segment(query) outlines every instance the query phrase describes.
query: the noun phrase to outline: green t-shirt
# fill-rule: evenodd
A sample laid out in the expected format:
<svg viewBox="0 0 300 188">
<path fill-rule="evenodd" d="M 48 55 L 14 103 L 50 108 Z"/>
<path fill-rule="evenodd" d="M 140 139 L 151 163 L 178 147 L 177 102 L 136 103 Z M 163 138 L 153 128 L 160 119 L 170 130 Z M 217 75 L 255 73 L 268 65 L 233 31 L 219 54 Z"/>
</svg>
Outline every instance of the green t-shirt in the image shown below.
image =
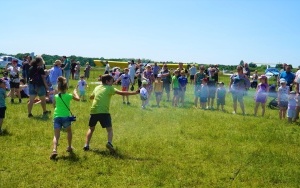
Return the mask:
<svg viewBox="0 0 300 188">
<path fill-rule="evenodd" d="M 61 94 L 62 100 L 59 96 L 59 94 L 57 94 L 54 96 L 56 104 L 55 105 L 54 115 L 53 113 L 54 118 L 59 117 L 66 117 L 70 116 L 70 110 L 69 112 L 70 106 L 70 101 L 71 101 L 73 97 L 72 94 L 68 93 L 64 93 L 66 94 Z M 63 102 L 64 100 L 64 104 Z M 66 106 L 67 104 L 67 108 Z"/>
<path fill-rule="evenodd" d="M 109 85 L 100 85 L 96 87 L 92 93 L 92 96 L 94 96 L 94 100 L 93 100 L 90 113 L 93 114 L 105 113 L 109 113 L 110 102 L 112 95 L 114 95 L 118 90 L 113 87 Z"/>
<path fill-rule="evenodd" d="M 172 80 L 173 85 L 172 85 L 174 89 L 179 88 L 179 84 L 178 79 L 175 75 L 174 77 L 173 75 Z"/>
</svg>

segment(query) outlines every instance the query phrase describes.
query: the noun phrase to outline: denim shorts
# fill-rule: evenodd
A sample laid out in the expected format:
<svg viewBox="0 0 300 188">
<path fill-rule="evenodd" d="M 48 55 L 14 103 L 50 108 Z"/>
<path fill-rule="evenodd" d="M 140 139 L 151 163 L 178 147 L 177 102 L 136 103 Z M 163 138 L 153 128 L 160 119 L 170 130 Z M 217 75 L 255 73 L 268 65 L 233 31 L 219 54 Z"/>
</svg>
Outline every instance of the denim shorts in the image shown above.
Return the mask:
<svg viewBox="0 0 300 188">
<path fill-rule="evenodd" d="M 71 125 L 71 121 L 69 121 L 69 117 L 56 117 L 56 119 L 55 117 L 53 121 L 54 127 L 54 129 L 58 129 L 65 128 L 69 127 Z"/>
<path fill-rule="evenodd" d="M 46 89 L 44 85 L 39 86 L 31 84 L 30 82 L 29 84 L 29 95 L 31 96 L 36 95 L 41 96 L 45 96 L 46 94 Z"/>
<path fill-rule="evenodd" d="M 80 95 L 80 96 L 84 96 L 85 94 L 85 90 L 81 90 L 79 91 Z"/>
<path fill-rule="evenodd" d="M 238 102 L 243 102 L 244 92 L 245 91 L 232 91 L 232 96 L 233 102 L 240 101 Z"/>
<path fill-rule="evenodd" d="M 290 118 L 296 118 L 296 110 L 294 109 L 288 109 L 287 112 L 287 117 Z"/>
</svg>

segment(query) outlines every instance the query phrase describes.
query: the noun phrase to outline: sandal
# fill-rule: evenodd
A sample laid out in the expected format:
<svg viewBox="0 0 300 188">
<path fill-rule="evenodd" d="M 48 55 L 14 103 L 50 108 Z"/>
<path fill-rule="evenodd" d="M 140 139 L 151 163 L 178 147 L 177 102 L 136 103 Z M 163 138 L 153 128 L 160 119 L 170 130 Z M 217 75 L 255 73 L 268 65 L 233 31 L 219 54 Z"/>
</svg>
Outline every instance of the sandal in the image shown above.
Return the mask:
<svg viewBox="0 0 300 188">
<path fill-rule="evenodd" d="M 57 151 L 53 151 L 51 155 L 50 156 L 51 161 L 52 160 L 56 159 L 57 154 L 58 156 Z"/>
</svg>

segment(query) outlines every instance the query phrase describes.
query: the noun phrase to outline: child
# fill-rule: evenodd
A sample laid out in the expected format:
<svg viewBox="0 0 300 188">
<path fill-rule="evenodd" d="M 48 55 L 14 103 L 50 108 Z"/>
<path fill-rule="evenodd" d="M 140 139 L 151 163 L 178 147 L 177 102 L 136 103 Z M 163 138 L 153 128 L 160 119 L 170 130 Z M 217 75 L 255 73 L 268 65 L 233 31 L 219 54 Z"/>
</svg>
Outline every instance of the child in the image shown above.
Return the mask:
<svg viewBox="0 0 300 188">
<path fill-rule="evenodd" d="M 284 78 L 281 78 L 280 81 L 280 85 L 281 85 L 278 89 L 278 99 L 279 113 L 279 117 L 280 119 L 284 119 L 286 115 L 286 112 L 288 104 L 288 98 L 289 92 L 290 90 L 288 86 L 287 88 L 286 81 Z"/>
<path fill-rule="evenodd" d="M 220 82 L 218 83 L 219 87 L 218 87 L 216 92 L 217 94 L 217 110 L 219 110 L 219 106 L 221 105 L 221 110 L 224 111 L 225 100 L 226 94 L 226 89 L 224 87 L 224 83 L 222 82 Z"/>
<path fill-rule="evenodd" d="M 163 88 L 163 81 L 161 79 L 161 74 L 158 74 L 156 79 L 154 83 L 154 90 L 156 97 L 157 108 L 158 107 L 160 107 L 159 104 L 161 100 Z"/>
<path fill-rule="evenodd" d="M 264 116 L 265 112 L 265 104 L 267 100 L 267 94 L 269 90 L 269 86 L 268 84 L 267 77 L 265 75 L 261 75 L 258 79 L 260 80 L 260 83 L 257 85 L 255 98 L 256 106 L 255 104 L 254 114 L 256 117 L 258 109 L 260 103 L 261 104 L 262 110 L 262 116 Z"/>
<path fill-rule="evenodd" d="M 124 69 L 124 74 L 123 74 L 113 83 L 116 84 L 121 80 L 121 83 L 122 91 L 128 91 L 129 89 L 129 87 L 131 83 L 131 81 L 130 77 L 128 73 L 129 73 L 129 69 L 127 68 Z M 126 94 L 127 104 L 128 106 L 130 104 L 129 100 L 129 96 L 127 95 Z M 125 101 L 125 95 L 123 95 L 123 104 L 126 104 Z"/>
<path fill-rule="evenodd" d="M 54 96 L 53 105 L 55 108 L 53 116 L 54 116 L 54 126 L 53 124 L 54 129 L 53 146 L 53 150 L 50 156 L 50 159 L 55 159 L 57 155 L 57 149 L 58 143 L 60 136 L 60 132 L 61 128 L 65 128 L 67 132 L 68 136 L 67 135 L 68 143 L 67 152 L 72 152 L 73 150 L 71 143 L 72 143 L 72 137 L 71 122 L 69 118 L 70 116 L 70 102 L 72 99 L 77 101 L 81 100 L 80 99 L 77 93 L 76 88 L 73 92 L 73 94 L 66 93 L 68 87 L 66 78 L 60 76 L 57 81 L 59 93 Z"/>
<path fill-rule="evenodd" d="M 27 84 L 25 83 L 25 79 L 21 78 L 23 79 L 20 79 L 20 92 L 21 98 L 29 98 L 29 88 Z"/>
<path fill-rule="evenodd" d="M 200 101 L 200 105 L 201 109 L 207 109 L 207 103 L 209 94 L 209 90 L 207 84 L 207 80 L 208 82 L 207 78 L 203 78 L 202 81 L 202 82 L 199 94 Z"/>
<path fill-rule="evenodd" d="M 127 95 L 131 95 L 140 94 L 139 90 L 135 91 L 137 92 L 120 91 L 111 86 L 115 82 L 113 81 L 113 77 L 107 74 L 103 74 L 105 75 L 102 75 L 102 85 L 97 86 L 92 93 L 90 97 L 93 101 L 91 108 L 89 123 L 89 128 L 86 135 L 86 140 L 85 145 L 83 149 L 86 151 L 89 150 L 89 145 L 96 125 L 99 121 L 102 127 L 102 128 L 106 128 L 108 140 L 106 147 L 111 151 L 109 152 L 113 152 L 115 151 L 113 145 L 112 146 L 113 133 L 111 117 L 109 111 L 109 109 L 111 98 L 114 94 L 123 95 L 121 96 Z"/>
<path fill-rule="evenodd" d="M 79 87 L 79 92 L 80 92 L 79 96 L 81 100 L 82 101 L 86 101 L 85 96 L 86 88 L 88 87 L 87 83 L 84 79 L 84 75 L 81 75 L 76 88 L 78 89 Z"/>
<path fill-rule="evenodd" d="M 0 134 L 4 133 L 3 132 L 2 128 L 3 120 L 5 117 L 6 105 L 5 101 L 6 95 L 6 85 L 4 80 L 2 79 L 0 79 Z"/>
<path fill-rule="evenodd" d="M 183 107 L 184 105 L 184 101 L 186 88 L 188 81 L 185 75 L 185 71 L 183 70 L 179 73 L 181 73 L 181 75 L 178 79 L 179 85 L 179 97 L 180 101 L 182 104 Z"/>
<path fill-rule="evenodd" d="M 146 88 L 146 87 L 148 83 L 146 80 L 143 80 L 142 83 L 142 87 L 140 89 L 140 96 L 142 103 L 142 109 L 145 109 L 147 104 L 148 98 L 148 92 Z"/>
<path fill-rule="evenodd" d="M 179 88 L 179 84 L 178 80 L 179 70 L 175 70 L 174 72 L 174 76 L 172 78 L 172 83 L 171 83 L 173 90 L 173 97 L 172 104 L 173 106 L 177 106 L 178 104 L 178 98 Z"/>
<path fill-rule="evenodd" d="M 288 122 L 291 123 L 293 122 L 291 121 L 296 121 L 296 107 L 297 103 L 296 98 L 296 93 L 295 91 L 291 91 L 288 98 L 288 108 L 287 112 Z"/>
</svg>

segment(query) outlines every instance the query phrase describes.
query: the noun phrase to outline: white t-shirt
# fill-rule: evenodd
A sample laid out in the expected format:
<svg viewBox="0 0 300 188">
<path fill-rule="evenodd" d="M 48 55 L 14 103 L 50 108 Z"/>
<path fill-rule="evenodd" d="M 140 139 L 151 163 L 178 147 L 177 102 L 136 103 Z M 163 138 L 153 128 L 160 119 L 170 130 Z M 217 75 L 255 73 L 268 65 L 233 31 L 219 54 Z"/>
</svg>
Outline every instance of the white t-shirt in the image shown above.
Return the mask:
<svg viewBox="0 0 300 188">
<path fill-rule="evenodd" d="M 109 63 L 108 62 L 105 67 L 105 71 L 108 71 L 109 73 L 110 67 Z"/>
<path fill-rule="evenodd" d="M 15 71 L 13 66 L 9 66 L 7 70 L 9 71 L 9 76 L 11 77 L 11 81 L 15 83 L 19 83 L 20 81 L 19 77 L 16 76 L 20 73 L 20 67 L 16 67 L 17 71 Z"/>
<path fill-rule="evenodd" d="M 146 100 L 148 97 L 148 93 L 146 89 L 147 88 L 142 87 L 140 90 L 140 96 L 142 100 Z"/>
</svg>

